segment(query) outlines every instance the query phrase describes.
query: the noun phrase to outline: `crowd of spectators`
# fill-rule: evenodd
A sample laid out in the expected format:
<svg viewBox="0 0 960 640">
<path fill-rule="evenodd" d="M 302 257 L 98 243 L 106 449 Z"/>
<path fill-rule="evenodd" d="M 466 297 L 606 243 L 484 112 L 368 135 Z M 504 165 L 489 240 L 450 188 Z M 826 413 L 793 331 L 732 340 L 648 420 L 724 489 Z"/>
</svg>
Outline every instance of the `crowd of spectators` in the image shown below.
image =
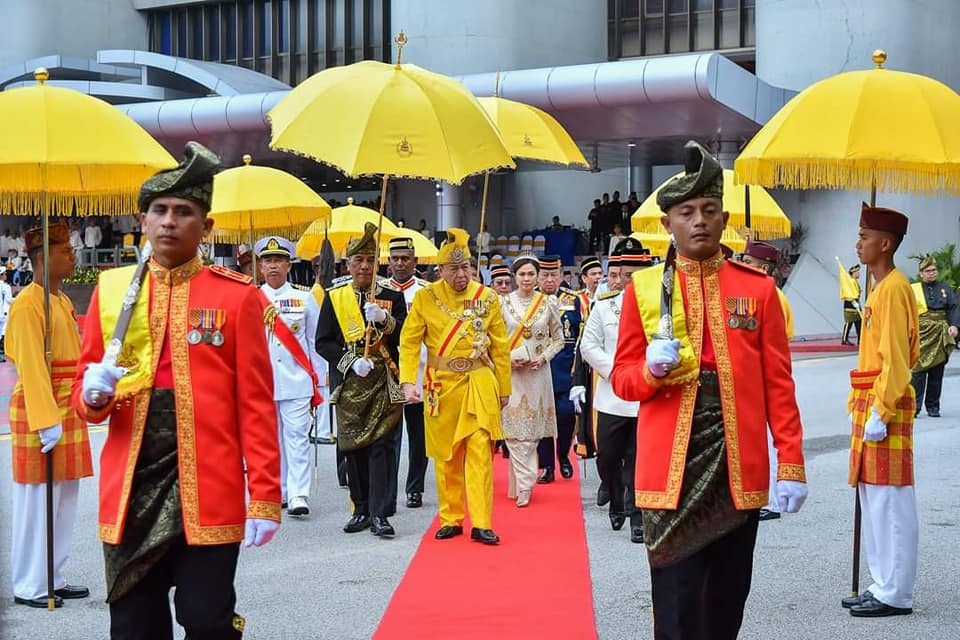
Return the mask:
<svg viewBox="0 0 960 640">
<path fill-rule="evenodd" d="M 621 239 L 630 229 L 630 217 L 640 206 L 636 192 L 631 192 L 626 201 L 620 201 L 620 191 L 613 191 L 612 200 L 609 193 L 603 193 L 601 198 L 593 200 L 593 205 L 587 216 L 590 226 L 589 248 L 592 253 L 610 253 L 616 245 L 610 239 L 617 234 L 617 227 L 620 227 Z"/>
</svg>

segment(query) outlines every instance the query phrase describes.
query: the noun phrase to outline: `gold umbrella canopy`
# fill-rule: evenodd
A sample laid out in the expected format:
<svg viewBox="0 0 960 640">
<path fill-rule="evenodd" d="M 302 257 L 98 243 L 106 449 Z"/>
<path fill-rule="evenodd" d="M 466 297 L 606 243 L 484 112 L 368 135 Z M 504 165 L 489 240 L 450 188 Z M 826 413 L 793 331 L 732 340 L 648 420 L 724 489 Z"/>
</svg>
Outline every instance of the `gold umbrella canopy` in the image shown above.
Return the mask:
<svg viewBox="0 0 960 640">
<path fill-rule="evenodd" d="M 723 194 L 723 207 L 730 215 L 728 225 L 743 235 L 749 233 L 752 238 L 764 240 L 790 237 L 791 224 L 789 219 L 769 193 L 763 187 L 747 187 L 735 184 L 733 170 L 723 170 L 724 189 Z M 660 221 L 663 214 L 656 201 L 658 192 L 674 177 L 671 177 L 646 198 L 631 218 L 631 229 L 638 232 L 661 233 L 663 228 Z M 750 222 L 749 229 L 746 222 L 745 188 L 750 188 Z"/>
<path fill-rule="evenodd" d="M 136 212 L 137 196 L 141 183 L 159 170 L 176 167 L 177 161 L 136 122 L 108 103 L 73 90 L 45 84 L 50 75 L 45 68 L 38 68 L 34 75 L 37 85 L 0 92 L 0 207 L 6 213 L 33 215 L 37 213 L 68 215 L 104 215 Z"/>
<path fill-rule="evenodd" d="M 298 236 L 311 222 L 318 221 L 322 223 L 330 220 L 331 208 L 323 198 L 294 176 L 274 168 L 252 165 L 251 155 L 243 155 L 244 166 L 224 170 L 215 176 L 210 215 L 214 221 L 214 238 L 221 242 L 236 243 L 248 241 L 252 244 L 255 239 L 253 235 L 269 235 Z"/>
<path fill-rule="evenodd" d="M 397 227 L 393 237 L 404 237 L 412 239 L 414 244 L 414 253 L 419 264 L 437 264 L 439 251 L 435 243 L 422 234 L 412 229 Z M 386 264 L 389 258 L 389 240 L 384 239 L 381 243 L 380 250 L 380 264 Z"/>
<path fill-rule="evenodd" d="M 336 254 L 342 256 L 349 241 L 362 236 L 366 222 L 377 224 L 380 216 L 378 211 L 353 204 L 353 198 L 348 198 L 348 204 L 333 209 L 329 220 L 317 220 L 309 225 L 296 244 L 296 252 L 300 258 L 311 260 L 319 254 L 325 237 L 329 239 Z M 400 232 L 401 228 L 397 227 L 388 219 L 384 218 L 381 233 L 381 241 L 388 240 Z"/>
<path fill-rule="evenodd" d="M 670 244 L 670 237 L 662 227 L 659 232 L 634 232 L 629 235 L 642 243 L 643 248 L 648 249 L 651 254 L 663 258 L 665 257 Z M 735 230 L 729 226 L 723 230 L 721 238 L 721 243 L 737 253 L 741 253 L 745 250 L 746 244 L 746 240 Z"/>
<path fill-rule="evenodd" d="M 480 97 L 478 101 L 497 127 L 512 157 L 551 163 L 574 167 L 589 168 L 589 164 L 569 134 L 553 116 L 531 105 L 498 97 Z"/>
<path fill-rule="evenodd" d="M 928 193 L 939 190 L 960 191 L 960 96 L 949 87 L 926 76 L 883 69 L 886 52 L 877 49 L 873 55 L 876 69 L 843 73 L 815 83 L 790 100 L 753 138 L 735 162 L 735 178 L 738 184 L 756 184 L 768 187 L 849 189 Z"/>
</svg>

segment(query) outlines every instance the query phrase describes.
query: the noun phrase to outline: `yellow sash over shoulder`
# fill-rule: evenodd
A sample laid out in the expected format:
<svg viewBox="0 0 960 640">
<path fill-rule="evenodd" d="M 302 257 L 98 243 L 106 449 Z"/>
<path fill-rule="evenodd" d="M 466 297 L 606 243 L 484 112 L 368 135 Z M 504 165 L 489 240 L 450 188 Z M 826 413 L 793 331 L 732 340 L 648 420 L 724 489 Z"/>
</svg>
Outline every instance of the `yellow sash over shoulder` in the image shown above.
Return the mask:
<svg viewBox="0 0 960 640">
<path fill-rule="evenodd" d="M 336 317 L 345 341 L 349 343 L 354 343 L 365 339 L 366 323 L 360 309 L 356 291 L 350 283 L 328 290 L 327 294 L 334 309 Z"/>
<path fill-rule="evenodd" d="M 917 305 L 918 315 L 922 315 L 928 311 L 925 299 L 925 297 L 921 282 L 916 282 L 911 284 Z"/>
<path fill-rule="evenodd" d="M 131 397 L 143 390 L 153 388 L 152 354 L 152 343 L 149 325 L 149 289 L 145 278 L 144 285 L 133 308 L 131 318 L 117 364 L 129 370 L 118 382 L 115 397 L 120 400 Z M 98 292 L 101 329 L 105 348 L 108 346 L 119 317 L 129 285 L 137 266 L 130 266 L 106 270 L 100 273 Z"/>
<path fill-rule="evenodd" d="M 680 341 L 680 364 L 661 380 L 664 385 L 677 385 L 698 379 L 699 375 L 699 356 L 695 354 L 688 334 L 681 287 L 678 279 L 675 274 L 672 298 L 673 337 Z M 632 277 L 637 303 L 647 340 L 651 341 L 659 333 L 661 298 L 661 285 L 665 265 L 659 264 L 633 273 Z"/>
</svg>

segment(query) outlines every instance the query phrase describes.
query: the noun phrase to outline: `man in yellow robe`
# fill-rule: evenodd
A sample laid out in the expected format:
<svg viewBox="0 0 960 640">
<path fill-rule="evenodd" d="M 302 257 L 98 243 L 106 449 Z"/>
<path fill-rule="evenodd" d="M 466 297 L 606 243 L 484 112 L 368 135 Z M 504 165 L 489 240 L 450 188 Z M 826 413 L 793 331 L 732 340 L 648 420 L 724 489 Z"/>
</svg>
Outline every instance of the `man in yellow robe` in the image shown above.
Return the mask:
<svg viewBox="0 0 960 640">
<path fill-rule="evenodd" d="M 42 229 L 29 229 L 25 235 L 26 250 L 35 267 L 36 279 L 17 296 L 11 305 L 6 339 L 7 355 L 15 364 L 18 378 L 10 399 L 10 421 L 12 440 L 13 489 L 11 573 L 15 603 L 40 608 L 47 608 L 46 532 L 45 503 L 46 464 L 52 461 L 53 465 L 54 594 L 55 606 L 60 607 L 64 598 L 84 598 L 90 594 L 86 587 L 68 585 L 62 573 L 69 553 L 76 514 L 80 478 L 92 475 L 92 460 L 86 426 L 71 405 L 70 391 L 80 351 L 80 342 L 75 311 L 70 300 L 60 289 L 60 282 L 73 273 L 76 263 L 66 223 L 50 224 L 48 265 L 50 298 L 51 367 L 48 371 L 44 356 L 44 335 L 46 318 L 44 310 Z"/>
<path fill-rule="evenodd" d="M 438 257 L 441 279 L 424 287 L 416 293 L 402 331 L 400 355 L 400 381 L 408 403 L 424 402 L 426 447 L 427 454 L 435 463 L 441 528 L 434 534 L 437 539 L 447 539 L 463 534 L 464 492 L 468 500 L 472 527 L 471 538 L 485 544 L 497 544 L 500 539 L 492 529 L 493 484 L 491 446 L 493 441 L 501 439 L 501 409 L 507 404 L 511 391 L 509 349 L 498 296 L 493 290 L 472 280 L 470 266 L 469 236 L 462 229 L 450 229 Z M 422 398 L 416 387 L 422 343 L 428 351 Z"/>
</svg>

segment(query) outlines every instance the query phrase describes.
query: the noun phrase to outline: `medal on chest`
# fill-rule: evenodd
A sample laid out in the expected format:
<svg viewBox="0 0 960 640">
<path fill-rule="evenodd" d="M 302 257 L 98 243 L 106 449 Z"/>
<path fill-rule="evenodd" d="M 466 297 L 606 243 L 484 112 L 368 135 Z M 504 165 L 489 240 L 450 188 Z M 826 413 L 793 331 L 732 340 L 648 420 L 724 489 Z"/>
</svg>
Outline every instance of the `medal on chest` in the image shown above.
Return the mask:
<svg viewBox="0 0 960 640">
<path fill-rule="evenodd" d="M 189 310 L 189 320 L 191 328 L 187 335 L 187 340 L 191 345 L 208 344 L 219 347 L 224 344 L 224 336 L 221 330 L 226 318 L 225 309 L 194 308 Z"/>
</svg>

